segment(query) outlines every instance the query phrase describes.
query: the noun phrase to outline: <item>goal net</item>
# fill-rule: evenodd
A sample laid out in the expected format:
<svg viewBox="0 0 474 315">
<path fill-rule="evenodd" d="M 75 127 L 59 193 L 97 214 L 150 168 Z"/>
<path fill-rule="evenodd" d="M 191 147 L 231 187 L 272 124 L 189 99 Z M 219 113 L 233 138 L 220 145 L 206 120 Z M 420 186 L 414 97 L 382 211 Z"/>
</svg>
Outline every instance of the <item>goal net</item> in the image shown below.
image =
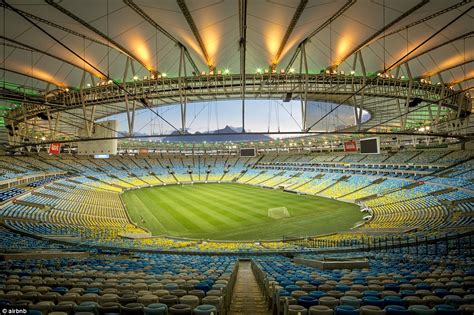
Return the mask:
<svg viewBox="0 0 474 315">
<path fill-rule="evenodd" d="M 275 219 L 279 219 L 287 217 L 290 217 L 290 215 L 286 207 L 278 207 L 274 208 L 269 208 L 268 211 L 268 217 Z"/>
</svg>

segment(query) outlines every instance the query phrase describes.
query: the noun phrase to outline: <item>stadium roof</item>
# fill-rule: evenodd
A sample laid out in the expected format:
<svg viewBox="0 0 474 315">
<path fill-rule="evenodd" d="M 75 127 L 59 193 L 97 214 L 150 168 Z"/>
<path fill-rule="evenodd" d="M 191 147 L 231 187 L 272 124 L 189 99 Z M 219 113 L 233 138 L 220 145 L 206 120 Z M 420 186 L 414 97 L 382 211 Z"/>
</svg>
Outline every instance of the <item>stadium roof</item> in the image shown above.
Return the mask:
<svg viewBox="0 0 474 315">
<path fill-rule="evenodd" d="M 113 80 L 118 83 L 161 75 L 169 77 L 195 76 L 212 71 L 237 75 L 252 74 L 269 70 L 314 74 L 328 72 L 363 74 L 368 77 L 382 73 L 398 78 L 423 79 L 433 85 L 439 82 L 458 91 L 470 91 L 474 82 L 474 64 L 473 13 L 471 1 L 422 0 L 418 1 L 352 0 L 267 0 L 176 0 L 100 0 L 9 0 L 2 1 L 1 48 L 2 111 L 4 115 L 16 104 L 7 94 L 14 90 L 21 91 L 25 95 L 45 95 L 56 89 L 81 89 L 97 85 L 100 80 Z M 123 105 L 105 105 L 97 110 L 95 119 L 126 110 Z M 395 107 L 373 122 L 378 125 L 383 119 L 397 114 Z M 78 120 L 72 119 L 64 124 L 77 125 Z M 376 97 L 366 103 L 381 102 Z M 76 109 L 76 116 L 83 112 Z"/>
</svg>

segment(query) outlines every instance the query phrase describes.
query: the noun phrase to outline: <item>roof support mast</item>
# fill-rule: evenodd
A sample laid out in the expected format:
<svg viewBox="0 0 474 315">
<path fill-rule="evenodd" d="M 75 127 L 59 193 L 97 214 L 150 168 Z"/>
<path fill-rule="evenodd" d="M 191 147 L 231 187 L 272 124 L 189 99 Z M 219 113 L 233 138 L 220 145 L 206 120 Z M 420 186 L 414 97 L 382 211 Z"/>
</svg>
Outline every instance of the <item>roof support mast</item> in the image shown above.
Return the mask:
<svg viewBox="0 0 474 315">
<path fill-rule="evenodd" d="M 240 58 L 240 64 L 241 86 L 242 112 L 242 132 L 245 133 L 245 93 L 246 85 L 245 87 L 246 77 L 246 36 L 247 22 L 246 24 L 247 18 L 247 0 L 239 0 L 239 18 L 240 38 L 239 42 Z"/>
<path fill-rule="evenodd" d="M 194 35 L 198 43 L 203 54 L 210 71 L 214 71 L 215 67 L 215 66 L 208 53 L 200 34 L 198 29 L 190 12 L 185 2 L 185 0 L 177 0 L 178 5 Z"/>
<path fill-rule="evenodd" d="M 300 70 L 299 68 L 300 73 L 304 73 L 304 87 L 303 92 L 304 90 L 302 97 L 300 97 L 301 102 L 302 126 L 303 131 L 306 131 L 307 113 L 307 105 L 308 83 L 309 77 L 308 79 L 309 72 L 307 60 L 306 49 L 306 43 L 304 43 L 301 48 L 300 59 Z"/>
<path fill-rule="evenodd" d="M 346 11 L 354 4 L 356 3 L 356 0 L 348 0 L 342 7 L 327 20 L 315 30 L 298 45 L 290 60 L 290 61 L 285 69 L 285 72 L 289 72 L 298 55 L 301 51 L 301 48 L 303 44 L 311 40 L 312 36 L 313 37 L 326 27 L 345 12 Z"/>
<path fill-rule="evenodd" d="M 444 30 L 467 14 L 471 10 L 474 8 L 473 6 L 464 11 L 452 20 L 431 35 L 413 48 L 396 61 L 391 65 L 385 68 L 381 74 L 387 73 L 396 67 L 401 61 L 405 59 L 424 45 Z M 329 112 L 323 115 L 322 117 L 312 124 L 311 128 L 336 110 L 343 104 L 353 96 L 351 96 L 339 103 L 336 107 L 332 108 Z M 406 17 L 408 12 L 412 12 L 416 6 L 403 14 L 395 20 L 400 20 L 400 17 Z M 367 87 L 367 85 L 363 85 L 362 87 L 357 90 L 354 94 L 357 94 Z M 352 51 L 354 53 L 360 49 Z"/>
<path fill-rule="evenodd" d="M 100 36 L 109 42 L 129 56 L 138 62 L 146 69 L 150 71 L 150 67 L 147 65 L 130 51 L 119 43 L 114 40 L 93 26 L 60 5 L 53 0 L 45 0 L 45 2 L 59 11 L 73 19 Z"/>
<path fill-rule="evenodd" d="M 300 0 L 300 2 L 295 12 L 289 25 L 288 26 L 284 36 L 278 50 L 271 63 L 271 69 L 275 69 L 279 61 L 285 47 L 290 36 L 294 29 L 306 6 L 308 2 L 308 0 Z"/>
<path fill-rule="evenodd" d="M 382 34 L 391 27 L 395 25 L 416 11 L 428 3 L 429 3 L 429 0 L 423 0 L 393 20 L 389 23 L 385 25 L 380 29 L 365 40 L 361 43 L 345 56 L 338 60 L 338 64 L 340 64 L 357 52 L 363 48 L 369 45 L 376 40 L 378 36 Z M 333 68 L 337 67 L 337 64 L 334 64 L 329 67 Z"/>
<path fill-rule="evenodd" d="M 130 111 L 130 103 L 127 93 L 125 96 L 125 104 L 127 120 L 129 133 L 130 136 L 133 136 L 134 130 L 135 117 L 136 107 L 136 102 L 134 99 L 132 102 L 132 108 Z M 132 71 L 132 75 L 135 76 L 135 71 L 134 69 L 132 60 L 128 57 L 126 60 L 124 71 L 122 84 L 125 90 L 127 87 L 127 83 L 126 78 L 128 77 L 128 73 L 129 65 Z"/>
<path fill-rule="evenodd" d="M 184 53 L 195 73 L 199 74 L 200 72 L 191 56 L 190 55 L 188 50 L 184 44 L 182 43 L 156 22 L 147 14 L 135 3 L 131 0 L 123 0 L 124 3 L 151 25 L 172 41 L 179 47 L 183 47 Z"/>
<path fill-rule="evenodd" d="M 186 133 L 186 111 L 187 107 L 186 90 L 183 86 L 183 82 L 182 76 L 186 77 L 187 75 L 186 68 L 184 51 L 184 47 L 182 46 L 181 45 L 180 54 L 179 68 L 178 77 L 179 95 L 180 101 L 180 109 L 181 119 L 182 129 L 182 133 Z M 185 86 L 187 84 L 185 83 L 184 83 Z"/>
<path fill-rule="evenodd" d="M 105 78 L 111 81 L 111 83 L 119 88 L 123 92 L 128 95 L 131 95 L 132 93 L 121 85 L 114 81 L 106 74 L 76 52 L 65 44 L 29 18 L 3 0 L 3 3 L 8 7 L 43 33 L 58 44 L 67 50 L 72 54 L 81 60 L 95 70 Z M 140 98 L 140 102 L 153 113 L 174 129 L 178 131 L 178 129 L 166 119 L 151 108 L 147 101 L 145 97 Z M 40 105 L 45 105 L 45 102 L 41 102 Z M 24 97 L 21 101 L 25 101 Z"/>
</svg>

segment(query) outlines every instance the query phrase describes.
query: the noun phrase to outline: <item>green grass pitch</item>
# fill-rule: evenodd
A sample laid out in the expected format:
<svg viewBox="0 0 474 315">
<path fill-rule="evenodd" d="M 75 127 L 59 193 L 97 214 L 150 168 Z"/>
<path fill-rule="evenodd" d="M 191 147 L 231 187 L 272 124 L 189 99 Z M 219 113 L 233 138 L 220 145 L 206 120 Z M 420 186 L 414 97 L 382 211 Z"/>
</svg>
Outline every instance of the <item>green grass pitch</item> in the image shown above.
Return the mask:
<svg viewBox="0 0 474 315">
<path fill-rule="evenodd" d="M 147 228 L 155 235 L 159 235 L 203 239 L 226 240 L 257 240 L 280 239 L 284 237 L 300 237 L 348 230 L 357 222 L 361 220 L 362 216 L 358 206 L 353 204 L 316 196 L 300 195 L 246 185 L 238 184 L 210 183 L 206 184 L 157 186 L 127 191 L 122 196 L 132 220 L 139 225 Z M 279 219 L 272 219 L 267 216 L 268 208 L 287 207 L 291 217 Z"/>
</svg>

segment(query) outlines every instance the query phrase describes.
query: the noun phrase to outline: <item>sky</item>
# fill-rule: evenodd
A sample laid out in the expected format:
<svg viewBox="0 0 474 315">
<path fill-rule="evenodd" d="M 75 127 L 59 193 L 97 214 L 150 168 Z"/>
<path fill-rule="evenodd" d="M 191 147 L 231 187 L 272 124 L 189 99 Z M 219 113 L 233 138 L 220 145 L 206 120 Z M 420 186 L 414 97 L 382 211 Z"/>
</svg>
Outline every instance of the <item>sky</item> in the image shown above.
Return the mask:
<svg viewBox="0 0 474 315">
<path fill-rule="evenodd" d="M 293 100 L 289 102 L 284 102 L 280 100 L 245 100 L 245 128 L 247 132 L 289 132 L 301 130 L 302 123 L 301 104 L 299 100 Z M 242 100 L 227 100 L 225 101 L 211 101 L 192 103 L 187 104 L 187 118 L 186 129 L 192 133 L 197 131 L 204 132 L 222 129 L 227 126 L 242 128 Z M 173 128 L 148 109 L 137 110 L 135 121 L 135 132 L 149 135 L 168 134 L 172 132 Z M 350 125 L 354 123 L 354 115 L 353 108 L 342 104 L 338 109 L 315 126 L 314 130 L 330 131 L 339 126 Z M 176 128 L 181 128 L 180 104 L 152 109 Z M 308 102 L 312 112 L 311 119 L 317 119 L 326 114 L 332 108 L 336 108 L 336 104 L 317 102 Z M 116 119 L 119 123 L 118 131 L 124 131 L 128 129 L 126 113 L 110 116 L 106 120 Z M 308 121 L 309 126 L 315 121 Z"/>
</svg>

